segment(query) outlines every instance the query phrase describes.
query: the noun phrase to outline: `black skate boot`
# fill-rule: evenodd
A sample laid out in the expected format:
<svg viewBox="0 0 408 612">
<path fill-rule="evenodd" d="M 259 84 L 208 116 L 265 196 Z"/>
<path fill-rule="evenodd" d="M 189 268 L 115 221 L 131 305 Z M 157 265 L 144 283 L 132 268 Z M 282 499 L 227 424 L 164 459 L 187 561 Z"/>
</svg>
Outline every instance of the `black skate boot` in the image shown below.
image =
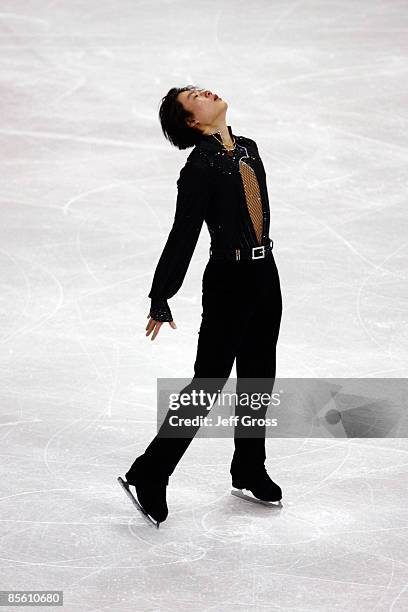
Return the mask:
<svg viewBox="0 0 408 612">
<path fill-rule="evenodd" d="M 267 505 L 271 505 L 271 502 L 280 502 L 282 495 L 282 490 L 269 476 L 264 466 L 256 469 L 251 473 L 243 475 L 232 476 L 232 486 L 239 491 L 232 490 L 231 493 L 239 497 L 253 501 L 263 503 Z M 253 494 L 254 498 L 251 497 L 242 493 L 242 489 L 247 489 Z"/>
<path fill-rule="evenodd" d="M 129 472 L 125 475 L 126 481 L 119 476 L 118 481 L 136 506 L 142 513 L 147 520 L 152 523 L 158 528 L 161 522 L 165 521 L 168 515 L 168 508 L 166 498 L 166 490 L 169 480 L 168 476 L 159 476 L 151 472 L 144 468 L 140 468 L 131 472 Z M 135 486 L 136 498 L 130 490 L 130 486 Z"/>
</svg>

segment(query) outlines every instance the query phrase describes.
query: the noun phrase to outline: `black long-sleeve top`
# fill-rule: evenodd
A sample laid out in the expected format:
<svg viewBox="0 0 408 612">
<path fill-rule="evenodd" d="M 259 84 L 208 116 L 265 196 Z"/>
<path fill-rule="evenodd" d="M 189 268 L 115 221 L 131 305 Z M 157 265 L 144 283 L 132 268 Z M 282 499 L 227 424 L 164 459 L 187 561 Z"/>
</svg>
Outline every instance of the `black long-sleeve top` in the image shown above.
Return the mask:
<svg viewBox="0 0 408 612">
<path fill-rule="evenodd" d="M 263 215 L 263 230 L 260 245 L 270 244 L 269 233 L 270 212 L 265 170 L 255 140 L 233 134 L 231 126 L 227 126 L 231 137 L 237 142 L 231 156 L 213 135 L 202 135 L 199 142 L 193 148 L 180 172 L 177 184 L 178 188 L 174 221 L 166 243 L 157 264 L 150 292 L 148 296 L 151 300 L 150 316 L 157 321 L 172 321 L 173 319 L 167 300 L 176 294 L 183 282 L 200 234 L 202 226 L 205 221 L 209 231 L 212 249 L 233 249 L 259 246 L 255 231 L 248 208 L 243 182 L 239 169 L 239 159 L 242 158 L 254 170 L 258 183 L 261 196 Z"/>
</svg>

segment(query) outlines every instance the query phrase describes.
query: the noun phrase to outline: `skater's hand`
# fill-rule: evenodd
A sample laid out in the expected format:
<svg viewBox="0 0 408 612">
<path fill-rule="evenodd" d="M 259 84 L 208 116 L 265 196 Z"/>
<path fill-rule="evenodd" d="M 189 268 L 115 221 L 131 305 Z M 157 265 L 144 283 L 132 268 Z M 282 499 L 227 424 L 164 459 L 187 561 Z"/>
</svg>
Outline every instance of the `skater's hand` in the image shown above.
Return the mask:
<svg viewBox="0 0 408 612">
<path fill-rule="evenodd" d="M 163 322 L 154 320 L 150 317 L 150 313 L 146 316 L 150 319 L 145 329 L 147 330 L 146 336 L 150 336 L 149 335 L 153 330 L 153 334 L 150 340 L 154 340 L 158 333 Z M 177 327 L 174 321 L 169 321 L 171 322 L 168 322 L 171 327 L 175 329 Z"/>
</svg>

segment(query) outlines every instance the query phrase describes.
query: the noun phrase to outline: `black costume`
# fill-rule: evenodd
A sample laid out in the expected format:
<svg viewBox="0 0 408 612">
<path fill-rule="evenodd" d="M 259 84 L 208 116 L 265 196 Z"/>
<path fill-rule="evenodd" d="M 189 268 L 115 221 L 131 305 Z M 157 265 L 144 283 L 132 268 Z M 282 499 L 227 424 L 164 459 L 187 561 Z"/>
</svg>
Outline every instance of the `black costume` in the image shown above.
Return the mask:
<svg viewBox="0 0 408 612">
<path fill-rule="evenodd" d="M 203 273 L 202 300 L 203 309 L 192 383 L 179 392 L 192 390 L 197 378 L 213 378 L 227 382 L 236 358 L 237 382 L 237 393 L 244 390 L 240 383 L 240 378 L 269 378 L 269 383 L 257 391 L 271 393 L 275 376 L 276 364 L 275 354 L 282 312 L 282 301 L 279 277 L 271 248 L 261 257 L 254 259 L 239 259 L 239 249 L 249 250 L 260 246 L 249 210 L 239 164 L 241 157 L 253 169 L 259 188 L 262 204 L 261 247 L 273 244 L 269 236 L 270 213 L 265 171 L 255 140 L 233 134 L 229 125 L 230 139 L 235 139 L 236 145 L 232 152 L 227 151 L 212 135 L 204 135 L 190 153 L 177 181 L 178 191 L 174 222 L 156 268 L 150 293 L 151 303 L 150 316 L 157 321 L 172 321 L 172 315 L 167 301 L 179 290 L 184 279 L 204 221 L 208 227 L 211 239 L 210 258 Z M 167 481 L 197 430 L 197 426 L 187 438 L 155 437 L 142 455 L 136 459 L 125 476 L 130 481 L 140 465 Z M 233 478 L 264 469 L 265 453 L 264 428 L 256 437 L 246 438 L 238 425 L 235 430 L 235 450 L 230 472 Z M 248 409 L 236 404 L 236 414 L 248 414 Z M 265 417 L 266 408 L 259 408 L 256 417 Z M 229 259 L 213 259 L 214 255 L 228 254 Z M 186 415 L 193 416 L 189 405 L 184 411 Z M 162 428 L 169 425 L 165 419 Z"/>
<path fill-rule="evenodd" d="M 175 215 L 173 225 L 156 268 L 149 296 L 151 300 L 150 316 L 157 321 L 172 321 L 172 315 L 167 302 L 181 287 L 200 234 L 203 222 L 207 224 L 211 239 L 211 250 L 221 250 L 259 246 L 249 213 L 241 177 L 238 167 L 239 159 L 248 154 L 245 160 L 255 171 L 261 193 L 264 224 L 261 244 L 268 244 L 270 214 L 265 171 L 255 141 L 245 137 L 233 135 L 230 125 L 228 127 L 230 136 L 236 140 L 236 148 L 230 157 L 220 143 L 211 135 L 204 135 L 189 155 L 177 181 L 178 190 Z"/>
</svg>

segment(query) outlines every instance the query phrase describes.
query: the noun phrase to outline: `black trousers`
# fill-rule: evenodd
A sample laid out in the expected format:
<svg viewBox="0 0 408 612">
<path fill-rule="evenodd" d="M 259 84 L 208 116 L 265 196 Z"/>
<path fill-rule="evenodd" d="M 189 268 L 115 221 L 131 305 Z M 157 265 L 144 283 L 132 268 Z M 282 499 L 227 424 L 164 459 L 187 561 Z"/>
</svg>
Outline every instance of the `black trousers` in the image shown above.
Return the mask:
<svg viewBox="0 0 408 612">
<path fill-rule="evenodd" d="M 282 300 L 279 276 L 272 251 L 263 258 L 252 260 L 209 260 L 205 268 L 202 281 L 202 320 L 200 325 L 193 379 L 180 393 L 203 388 L 203 382 L 197 379 L 206 379 L 206 392 L 219 391 L 228 380 L 236 359 L 237 394 L 248 392 L 248 379 L 255 378 L 267 379 L 261 390 L 258 383 L 255 391 L 271 393 L 276 373 L 276 348 L 282 313 Z M 169 427 L 168 419 L 175 413 L 169 410 L 157 434 L 143 454 L 136 458 L 125 477 L 130 481 L 140 465 L 162 477 L 169 477 L 186 450 L 199 427 L 190 427 L 187 437 L 164 437 L 159 434 Z M 246 437 L 241 426 L 237 425 L 234 432 L 234 444 L 235 448 L 230 470 L 232 477 L 242 475 L 264 465 L 266 457 L 265 448 L 265 428 L 259 427 L 256 436 Z M 192 406 L 187 406 L 178 411 L 179 416 L 210 415 L 207 409 L 198 410 L 197 406 L 191 411 Z M 237 401 L 234 414 L 241 416 L 250 412 L 247 405 L 243 406 Z M 264 417 L 268 406 L 257 409 L 257 418 Z"/>
</svg>

